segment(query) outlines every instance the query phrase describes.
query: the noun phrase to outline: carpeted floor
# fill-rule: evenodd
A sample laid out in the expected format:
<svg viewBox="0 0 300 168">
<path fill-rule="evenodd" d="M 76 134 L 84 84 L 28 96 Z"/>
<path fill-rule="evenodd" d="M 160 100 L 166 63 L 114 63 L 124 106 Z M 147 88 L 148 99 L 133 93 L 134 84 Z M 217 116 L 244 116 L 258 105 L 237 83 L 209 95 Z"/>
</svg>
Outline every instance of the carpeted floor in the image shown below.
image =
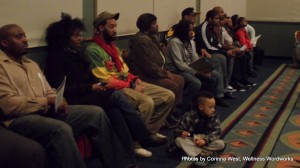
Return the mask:
<svg viewBox="0 0 300 168">
<path fill-rule="evenodd" d="M 286 146 L 279 144 L 277 140 L 273 142 L 274 152 L 272 151 L 265 151 L 266 148 L 272 149 L 273 147 L 268 147 L 269 141 L 259 148 L 256 148 L 255 142 L 263 144 L 264 137 L 269 136 L 268 140 L 273 139 L 272 135 L 279 129 L 275 125 L 273 129 L 269 128 L 269 124 L 273 122 L 273 116 L 276 112 L 269 112 L 270 108 L 260 109 L 254 106 L 258 103 L 266 104 L 270 107 L 277 109 L 278 114 L 279 109 L 284 110 L 283 106 L 289 107 L 289 102 L 283 103 L 287 105 L 273 103 L 276 101 L 268 101 L 271 99 L 263 97 L 264 93 L 272 90 L 273 84 L 275 84 L 279 78 L 283 73 L 292 73 L 285 70 L 288 68 L 281 64 L 284 63 L 291 63 L 291 59 L 286 59 L 266 58 L 263 66 L 258 67 L 259 69 L 257 72 L 259 77 L 250 79 L 258 84 L 246 92 L 236 92 L 235 95 L 239 98 L 235 100 L 229 100 L 230 104 L 229 108 L 216 107 L 219 112 L 222 123 L 222 127 L 224 131 L 224 138 L 227 143 L 231 143 L 224 153 L 223 157 L 232 156 L 251 156 L 251 154 L 255 152 L 258 158 L 263 154 L 268 154 L 265 156 L 283 156 L 287 153 L 281 151 L 292 151 L 291 153 L 295 156 L 300 152 L 296 150 L 285 150 Z M 143 168 L 172 168 L 176 167 L 183 168 L 189 167 L 192 162 L 181 162 L 181 155 L 170 154 L 166 152 L 166 145 L 149 149 L 154 155 L 150 158 L 137 158 L 138 164 Z M 239 168 L 252 166 L 257 167 L 263 167 L 267 165 L 272 168 L 275 162 L 244 162 L 241 161 L 237 162 L 231 162 L 234 164 L 229 164 L 229 162 L 212 164 L 208 167 L 224 167 Z M 280 88 L 273 88 L 273 92 L 278 94 L 277 98 L 284 102 L 286 97 L 290 97 L 290 101 L 293 98 L 288 91 L 279 91 Z M 300 117 L 295 116 L 294 120 L 289 127 L 283 129 L 283 130 L 296 131 L 299 126 L 295 125 L 296 122 L 300 126 Z M 292 84 L 295 76 L 299 77 L 298 70 L 296 74 L 290 74 L 290 79 L 286 79 L 286 84 L 281 83 L 281 87 L 293 87 Z M 246 121 L 238 122 L 241 118 L 246 117 L 254 119 L 259 119 L 265 117 L 265 121 L 257 123 L 253 121 L 248 124 Z M 173 130 L 162 130 L 161 132 L 169 137 L 173 137 Z M 249 108 L 251 107 L 256 108 L 259 111 L 266 110 L 262 112 L 255 115 L 256 111 Z M 98 167 L 96 163 L 90 162 L 89 167 Z M 263 133 L 262 129 L 266 130 L 274 130 L 267 134 Z M 248 149 L 234 147 L 234 145 L 248 147 Z M 278 119 L 277 123 L 284 123 L 286 122 Z M 246 126 L 254 129 L 253 132 L 249 130 Z M 254 115 L 254 116 L 249 115 L 251 110 Z M 277 118 L 281 119 L 283 115 L 279 115 Z M 240 112 L 244 110 L 244 116 Z M 241 123 L 240 127 L 235 123 Z M 252 136 L 251 136 L 252 133 L 258 133 Z M 297 113 L 295 110 L 291 114 Z M 259 163 L 263 163 L 263 165 L 258 165 Z M 275 72 L 278 67 L 279 71 Z M 236 120 L 239 115 L 240 119 Z M 248 133 L 250 135 L 247 140 Z M 300 108 L 298 107 L 298 114 Z M 289 118 L 288 120 L 293 120 Z M 296 133 L 295 135 L 300 135 Z"/>
<path fill-rule="evenodd" d="M 227 147 L 223 154 L 218 157 L 223 158 L 223 161 L 213 164 L 208 167 L 228 167 L 232 168 L 253 167 L 265 167 L 266 163 L 271 163 L 268 159 L 274 159 L 275 156 L 270 155 L 271 152 L 278 138 L 281 134 L 281 130 L 284 126 L 289 115 L 294 108 L 297 99 L 299 95 L 299 80 L 300 70 L 291 69 L 285 65 L 283 65 L 262 85 L 232 114 L 221 124 L 224 131 L 224 139 L 227 143 Z M 233 159 L 237 159 L 234 161 L 230 161 Z"/>
<path fill-rule="evenodd" d="M 218 157 L 219 160 L 223 160 L 210 165 L 207 167 L 225 168 L 229 167 L 232 168 L 253 167 L 257 168 L 270 167 L 270 168 L 277 167 L 300 167 L 300 131 L 299 133 L 300 119 L 299 111 L 300 105 L 300 100 L 297 101 L 300 91 L 300 86 L 299 82 L 300 70 L 292 69 L 285 65 L 282 65 L 249 97 L 233 113 L 226 117 L 222 123 L 223 133 L 223 138 L 227 143 L 227 147 L 223 154 Z M 191 163 L 182 162 L 178 167 L 190 167 Z"/>
</svg>

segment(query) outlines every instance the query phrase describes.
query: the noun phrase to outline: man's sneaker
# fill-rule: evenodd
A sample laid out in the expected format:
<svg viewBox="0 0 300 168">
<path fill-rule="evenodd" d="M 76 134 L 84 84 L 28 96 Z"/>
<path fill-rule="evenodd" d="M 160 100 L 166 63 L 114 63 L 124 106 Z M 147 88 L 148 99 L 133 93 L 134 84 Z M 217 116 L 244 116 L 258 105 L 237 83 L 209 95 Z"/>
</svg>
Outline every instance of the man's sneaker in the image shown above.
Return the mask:
<svg viewBox="0 0 300 168">
<path fill-rule="evenodd" d="M 237 90 L 231 86 L 229 85 L 228 84 L 227 91 L 230 92 L 236 92 Z"/>
<path fill-rule="evenodd" d="M 250 86 L 254 86 L 258 85 L 254 82 L 246 81 L 242 83 L 246 86 L 252 87 Z"/>
<path fill-rule="evenodd" d="M 159 133 L 156 133 L 156 136 L 160 138 L 165 138 L 166 139 L 168 137 L 164 135 Z"/>
<path fill-rule="evenodd" d="M 147 158 L 152 156 L 152 152 L 149 151 L 145 149 L 140 147 L 141 148 L 139 148 L 134 149 L 134 151 L 136 155 L 136 156 L 140 157 L 144 157 Z"/>
<path fill-rule="evenodd" d="M 240 83 L 236 83 L 232 85 L 232 86 L 241 92 L 244 92 L 248 90 L 249 88 L 249 87 L 244 85 Z"/>
</svg>

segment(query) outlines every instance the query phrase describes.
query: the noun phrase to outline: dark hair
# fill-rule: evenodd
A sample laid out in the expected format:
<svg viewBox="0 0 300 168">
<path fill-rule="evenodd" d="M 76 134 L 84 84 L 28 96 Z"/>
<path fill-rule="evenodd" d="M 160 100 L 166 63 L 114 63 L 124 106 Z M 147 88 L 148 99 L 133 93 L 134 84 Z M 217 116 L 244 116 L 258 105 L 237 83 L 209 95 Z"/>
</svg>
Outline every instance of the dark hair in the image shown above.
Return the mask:
<svg viewBox="0 0 300 168">
<path fill-rule="evenodd" d="M 157 17 L 154 15 L 150 13 L 145 13 L 141 15 L 140 15 L 137 20 L 136 25 L 138 27 L 141 32 L 147 32 L 150 28 L 152 23 L 157 20 Z"/>
<path fill-rule="evenodd" d="M 236 14 L 231 16 L 233 27 L 236 27 L 237 26 L 237 22 L 239 17 L 240 16 Z"/>
<path fill-rule="evenodd" d="M 191 23 L 190 22 L 185 20 L 181 20 L 177 25 L 175 28 L 174 32 L 174 36 L 178 38 L 183 42 L 187 42 L 190 41 L 189 32 L 190 27 Z"/>
<path fill-rule="evenodd" d="M 244 27 L 241 25 L 242 21 L 246 19 L 245 17 L 239 17 L 237 20 L 237 27 Z"/>
<path fill-rule="evenodd" d="M 78 18 L 72 19 L 70 15 L 68 14 L 62 13 L 61 18 L 61 20 L 53 23 L 49 25 L 46 31 L 46 41 L 48 45 L 48 49 L 60 49 L 64 48 L 69 47 L 70 43 L 71 42 L 69 42 L 73 32 L 77 29 L 81 30 L 85 30 L 85 27 L 82 21 L 79 19 Z"/>
<path fill-rule="evenodd" d="M 198 95 L 197 96 L 195 103 L 197 105 L 201 104 L 202 102 L 203 104 L 204 99 L 210 99 L 214 98 L 214 95 L 210 92 L 204 91 L 200 91 Z"/>
<path fill-rule="evenodd" d="M 215 16 L 219 15 L 216 11 L 212 10 L 209 10 L 206 14 L 206 19 L 205 19 L 207 22 L 210 17 L 212 20 Z"/>
</svg>

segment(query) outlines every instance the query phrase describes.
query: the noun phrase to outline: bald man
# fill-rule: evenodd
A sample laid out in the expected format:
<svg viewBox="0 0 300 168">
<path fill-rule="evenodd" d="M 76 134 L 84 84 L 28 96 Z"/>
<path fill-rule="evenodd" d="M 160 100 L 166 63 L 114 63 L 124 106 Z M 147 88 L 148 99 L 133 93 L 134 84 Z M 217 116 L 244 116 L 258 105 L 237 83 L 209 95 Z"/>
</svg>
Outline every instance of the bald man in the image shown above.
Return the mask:
<svg viewBox="0 0 300 168">
<path fill-rule="evenodd" d="M 111 167 L 118 168 L 131 163 L 123 148 L 114 133 L 104 112 L 99 106 L 77 105 L 68 106 L 66 101 L 62 101 L 57 110 L 54 110 L 56 95 L 56 91 L 50 87 L 38 65 L 24 56 L 28 51 L 28 42 L 25 33 L 21 27 L 11 23 L 0 28 L 0 98 L 0 119 L 9 130 L 24 136 L 37 142 L 44 147 L 49 161 L 50 167 L 79 168 L 85 168 L 86 166 L 80 154 L 73 136 L 87 134 L 93 145 L 93 150 L 97 152 L 101 160 L 104 167 Z"/>
<path fill-rule="evenodd" d="M 219 6 L 215 6 L 212 10 L 216 12 L 221 16 L 225 16 L 225 13 L 223 8 Z"/>
</svg>

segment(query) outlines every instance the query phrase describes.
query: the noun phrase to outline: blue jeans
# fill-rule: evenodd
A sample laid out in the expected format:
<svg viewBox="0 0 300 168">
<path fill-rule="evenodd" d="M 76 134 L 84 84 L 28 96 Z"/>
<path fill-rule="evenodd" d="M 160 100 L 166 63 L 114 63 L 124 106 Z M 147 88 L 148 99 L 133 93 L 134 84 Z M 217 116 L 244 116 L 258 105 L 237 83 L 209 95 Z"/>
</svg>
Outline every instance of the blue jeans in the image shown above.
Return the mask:
<svg viewBox="0 0 300 168">
<path fill-rule="evenodd" d="M 146 138 L 150 136 L 150 133 L 144 122 L 140 117 L 139 114 L 128 101 L 126 96 L 120 91 L 114 91 L 114 92 L 109 99 L 107 103 L 108 103 L 108 107 L 107 114 L 109 118 L 114 120 L 114 122 L 110 121 L 114 124 L 119 125 L 119 130 L 123 131 L 124 127 L 126 127 L 127 126 L 131 133 L 132 137 L 136 140 L 138 140 Z M 111 116 L 110 111 L 115 111 L 116 116 L 112 115 Z M 117 109 L 118 110 L 120 114 L 117 114 L 116 114 Z M 116 115 L 120 115 L 121 114 L 123 116 L 119 117 Z M 123 123 L 126 125 L 121 125 L 121 123 Z M 116 122 L 116 120 L 118 121 L 120 122 Z M 130 135 L 130 132 L 129 134 L 126 135 Z"/>
<path fill-rule="evenodd" d="M 111 167 L 118 168 L 131 163 L 132 162 L 129 158 L 123 147 L 119 142 L 105 114 L 101 108 L 96 106 L 78 105 L 69 106 L 70 110 L 68 115 L 59 117 L 62 121 L 46 117 L 36 114 L 28 115 L 17 118 L 10 124 L 8 128 L 13 131 L 23 135 L 36 141 L 42 145 L 45 148 L 51 167 L 64 168 L 85 168 L 86 166 L 79 152 L 75 141 L 73 137 L 74 136 L 82 134 L 87 134 L 93 145 L 93 150 L 98 153 L 101 161 L 104 167 Z"/>
<path fill-rule="evenodd" d="M 212 58 L 208 59 L 208 60 L 211 64 L 214 70 L 218 72 L 220 74 L 220 78 L 219 81 L 221 82 L 223 90 L 226 91 L 227 89 L 228 83 L 229 79 L 228 81 L 227 61 L 226 56 L 221 54 L 215 53 L 213 53 L 212 56 Z"/>
<path fill-rule="evenodd" d="M 188 104 L 193 101 L 193 98 L 198 94 L 201 89 L 202 85 L 201 81 L 194 75 L 190 73 L 186 72 L 180 72 L 179 75 L 180 75 L 184 78 L 185 84 L 184 90 L 183 94 L 185 99 L 184 100 L 184 104 Z"/>
</svg>

